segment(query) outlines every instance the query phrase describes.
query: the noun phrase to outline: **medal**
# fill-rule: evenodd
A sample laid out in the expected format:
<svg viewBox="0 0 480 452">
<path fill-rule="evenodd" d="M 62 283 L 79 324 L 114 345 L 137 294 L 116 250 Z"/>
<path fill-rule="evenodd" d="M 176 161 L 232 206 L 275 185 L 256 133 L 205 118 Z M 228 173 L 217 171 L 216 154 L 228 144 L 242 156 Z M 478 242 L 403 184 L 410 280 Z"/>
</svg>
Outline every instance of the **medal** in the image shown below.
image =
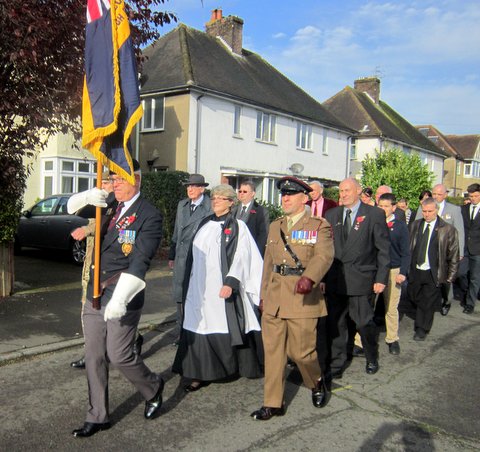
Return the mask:
<svg viewBox="0 0 480 452">
<path fill-rule="evenodd" d="M 122 246 L 122 251 L 126 257 L 127 256 L 130 254 L 133 249 L 133 245 L 130 243 L 123 243 Z"/>
<path fill-rule="evenodd" d="M 121 245 L 122 243 L 122 252 L 123 252 L 125 256 L 127 256 L 132 252 L 135 241 L 136 231 L 132 230 L 128 230 L 124 229 L 125 230 L 119 230 L 119 235 L 118 240 Z"/>
</svg>

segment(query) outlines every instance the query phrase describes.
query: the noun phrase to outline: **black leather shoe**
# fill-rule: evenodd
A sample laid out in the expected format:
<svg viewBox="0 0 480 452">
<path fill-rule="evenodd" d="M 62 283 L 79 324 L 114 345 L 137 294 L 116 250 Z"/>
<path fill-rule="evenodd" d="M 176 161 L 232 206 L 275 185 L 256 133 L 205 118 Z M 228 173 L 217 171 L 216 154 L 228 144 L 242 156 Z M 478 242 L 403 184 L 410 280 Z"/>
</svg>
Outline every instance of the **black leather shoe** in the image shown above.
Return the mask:
<svg viewBox="0 0 480 452">
<path fill-rule="evenodd" d="M 392 343 L 388 343 L 389 350 L 390 354 L 395 355 L 399 355 L 400 353 L 400 348 L 399 343 L 400 342 L 396 341 Z"/>
<path fill-rule="evenodd" d="M 364 350 L 363 348 L 356 345 L 354 345 L 352 353 L 353 358 L 354 357 L 360 357 L 364 356 Z"/>
<path fill-rule="evenodd" d="M 373 361 L 375 362 L 367 362 L 366 367 L 366 372 L 367 374 L 372 375 L 378 372 L 379 368 L 379 365 L 377 361 Z"/>
<path fill-rule="evenodd" d="M 193 392 L 197 391 L 202 388 L 207 386 L 211 383 L 210 382 L 200 381 L 201 380 L 196 380 L 191 383 L 191 384 L 184 386 L 184 387 L 185 392 Z"/>
<path fill-rule="evenodd" d="M 471 305 L 465 305 L 464 310 L 463 308 L 463 313 L 470 314 L 472 314 L 474 311 L 474 307 Z"/>
<path fill-rule="evenodd" d="M 333 380 L 337 380 L 342 379 L 343 375 L 343 369 L 338 369 L 330 372 L 330 375 Z"/>
<path fill-rule="evenodd" d="M 162 405 L 162 395 L 164 387 L 164 380 L 160 378 L 160 385 L 158 390 L 154 397 L 146 402 L 145 405 L 144 417 L 147 419 L 152 419 L 154 416 L 160 409 Z"/>
<path fill-rule="evenodd" d="M 440 312 L 442 316 L 446 316 L 448 314 L 451 307 L 451 304 L 447 303 L 443 303 L 441 308 Z"/>
<path fill-rule="evenodd" d="M 424 341 L 426 337 L 426 333 L 425 331 L 421 329 L 417 329 L 413 337 L 414 340 L 417 341 Z"/>
<path fill-rule="evenodd" d="M 324 377 L 320 381 L 318 381 L 316 387 L 312 391 L 312 402 L 314 406 L 318 408 L 322 408 L 327 405 L 328 401 L 330 400 L 331 394 L 328 390 Z"/>
<path fill-rule="evenodd" d="M 111 426 L 111 424 L 107 422 L 108 423 L 95 423 L 85 422 L 82 428 L 78 429 L 72 431 L 73 436 L 78 437 L 89 437 L 100 431 L 104 430 L 108 430 Z"/>
<path fill-rule="evenodd" d="M 254 411 L 250 416 L 254 418 L 256 420 L 268 420 L 272 418 L 274 416 L 283 416 L 285 413 L 285 406 L 283 405 L 282 407 L 278 408 L 267 407 L 263 406 L 258 410 Z"/>
<path fill-rule="evenodd" d="M 141 355 L 142 347 L 144 341 L 143 337 L 139 332 L 138 335 L 133 344 L 133 354 L 137 355 L 135 356 L 139 356 Z"/>
<path fill-rule="evenodd" d="M 70 363 L 71 367 L 79 369 L 85 369 L 85 358 L 83 357 L 78 360 Z"/>
</svg>

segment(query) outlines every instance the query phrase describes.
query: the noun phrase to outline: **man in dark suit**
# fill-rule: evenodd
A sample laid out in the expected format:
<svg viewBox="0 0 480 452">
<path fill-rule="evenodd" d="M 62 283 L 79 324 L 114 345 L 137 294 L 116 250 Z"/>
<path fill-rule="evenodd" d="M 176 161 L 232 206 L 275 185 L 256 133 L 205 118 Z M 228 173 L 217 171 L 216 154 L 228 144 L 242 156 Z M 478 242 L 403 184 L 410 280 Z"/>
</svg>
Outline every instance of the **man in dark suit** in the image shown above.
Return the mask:
<svg viewBox="0 0 480 452">
<path fill-rule="evenodd" d="M 236 218 L 245 222 L 256 243 L 262 257 L 264 256 L 269 224 L 268 213 L 255 199 L 255 184 L 251 181 L 243 181 L 238 190 L 238 197 L 239 203 L 232 209 L 232 213 Z"/>
<path fill-rule="evenodd" d="M 210 200 L 209 196 L 205 194 L 205 188 L 210 184 L 205 181 L 204 175 L 199 174 L 191 174 L 185 184 L 187 192 L 187 197 L 178 203 L 175 224 L 168 258 L 169 260 L 169 266 L 173 271 L 172 289 L 173 299 L 177 307 L 177 338 L 176 342 L 177 345 L 180 334 L 183 316 L 183 287 L 185 272 L 187 258 L 193 238 L 201 221 L 206 217 L 212 213 Z"/>
<path fill-rule="evenodd" d="M 361 337 L 366 359 L 366 372 L 373 375 L 379 370 L 378 357 L 378 342 L 376 328 L 374 321 L 374 296 L 383 292 L 388 281 L 390 261 L 390 244 L 384 212 L 378 208 L 360 202 L 361 187 L 355 179 L 349 178 L 340 182 L 340 199 L 342 206 L 329 210 L 324 218 L 332 225 L 335 251 L 334 261 L 325 279 L 328 311 L 327 325 L 328 329 L 328 341 L 330 345 L 330 356 L 329 365 L 332 378 L 341 378 L 347 361 L 347 345 L 348 335 L 347 314 L 354 323 Z"/>
<path fill-rule="evenodd" d="M 131 184 L 121 177 L 112 173 L 111 178 L 118 206 L 105 229 L 101 244 L 100 285 L 103 290 L 100 301 L 100 309 L 96 309 L 93 301 L 93 275 L 91 275 L 87 291 L 87 298 L 83 314 L 85 341 L 85 356 L 89 395 L 89 408 L 84 426 L 71 432 L 75 437 L 88 437 L 100 431 L 110 428 L 108 405 L 108 368 L 110 364 L 116 367 L 136 388 L 146 400 L 144 415 L 149 420 L 159 411 L 162 403 L 163 379 L 148 368 L 139 355 L 134 355 L 132 346 L 144 302 L 145 275 L 160 243 L 162 230 L 162 218 L 158 210 L 140 196 L 140 185 L 141 177 L 138 162 L 134 161 L 135 185 Z M 82 192 L 71 198 L 82 200 L 102 207 L 106 206 L 105 199 L 94 202 Z"/>
<path fill-rule="evenodd" d="M 465 233 L 465 251 L 464 258 L 468 263 L 468 288 L 463 312 L 469 314 L 473 314 L 480 287 L 480 217 L 479 213 L 480 207 L 480 184 L 475 183 L 468 186 L 467 191 L 469 195 L 470 204 L 462 206 L 461 209 Z"/>
<path fill-rule="evenodd" d="M 307 203 L 310 207 L 312 216 L 325 217 L 325 214 L 328 210 L 337 206 L 336 202 L 330 199 L 323 197 L 324 188 L 322 183 L 316 180 L 314 180 L 308 183 L 312 191 L 309 193 L 310 199 Z"/>
<path fill-rule="evenodd" d="M 438 205 L 433 198 L 428 198 L 421 203 L 423 219 L 415 221 L 412 227 L 410 238 L 411 262 L 408 278 L 408 294 L 416 308 L 414 341 L 424 341 L 432 326 L 436 304 L 440 303 L 442 296 L 442 284 L 451 283 L 456 275 L 459 258 L 459 249 L 458 234 L 456 228 L 442 220 L 438 214 L 439 210 Z"/>
</svg>

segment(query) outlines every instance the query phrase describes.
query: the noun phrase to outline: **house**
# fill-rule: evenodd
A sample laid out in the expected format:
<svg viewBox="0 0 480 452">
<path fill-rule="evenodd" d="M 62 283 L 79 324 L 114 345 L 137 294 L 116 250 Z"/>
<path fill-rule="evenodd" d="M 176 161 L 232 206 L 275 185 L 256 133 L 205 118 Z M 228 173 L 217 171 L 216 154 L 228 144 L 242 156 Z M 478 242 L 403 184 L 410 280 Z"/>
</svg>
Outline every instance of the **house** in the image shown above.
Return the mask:
<svg viewBox="0 0 480 452">
<path fill-rule="evenodd" d="M 368 155 L 374 154 L 375 150 L 381 151 L 387 148 L 397 148 L 402 150 L 406 153 L 417 153 L 435 176 L 434 183 L 441 183 L 443 178 L 443 160 L 451 156 L 449 152 L 438 147 L 401 116 L 391 107 L 380 99 L 380 80 L 375 77 L 368 77 L 355 80 L 353 89 L 349 85 L 323 103 L 324 107 L 350 127 L 358 132 L 354 138 L 351 148 L 349 173 L 358 179 L 361 175 L 361 162 Z"/>
<path fill-rule="evenodd" d="M 480 183 L 480 134 L 474 134 L 470 135 L 445 135 L 445 137 L 450 144 L 456 151 L 462 160 L 462 164 L 457 167 L 456 175 L 457 179 L 456 185 L 457 189 L 456 195 L 465 193 L 468 186 L 473 183 Z"/>
<path fill-rule="evenodd" d="M 141 160 L 147 161 L 150 169 L 155 171 L 178 170 L 203 174 L 211 186 L 223 182 L 238 186 L 239 181 L 246 178 L 253 180 L 257 187 L 257 197 L 272 202 L 279 200 L 275 184 L 278 178 L 293 174 L 303 178 L 316 178 L 333 185 L 346 177 L 352 130 L 319 103 L 258 55 L 242 47 L 243 20 L 234 16 L 223 17 L 221 9 L 215 9 L 204 33 L 181 24 L 145 50 L 144 55 L 148 58 L 143 66 L 141 78 L 141 96 L 145 113 L 138 132 L 136 146 Z"/>
</svg>

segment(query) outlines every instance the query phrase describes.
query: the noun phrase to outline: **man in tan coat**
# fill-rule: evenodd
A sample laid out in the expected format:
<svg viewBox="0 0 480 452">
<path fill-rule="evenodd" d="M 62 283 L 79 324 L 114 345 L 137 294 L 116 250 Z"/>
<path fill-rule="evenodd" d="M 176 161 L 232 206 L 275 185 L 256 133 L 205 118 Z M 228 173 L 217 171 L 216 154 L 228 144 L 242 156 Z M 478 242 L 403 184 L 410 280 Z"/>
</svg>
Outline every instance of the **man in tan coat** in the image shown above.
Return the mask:
<svg viewBox="0 0 480 452">
<path fill-rule="evenodd" d="M 297 364 L 305 385 L 312 390 L 312 401 L 314 406 L 320 408 L 327 404 L 330 396 L 319 365 L 316 349 L 316 330 L 318 318 L 327 315 L 325 301 L 319 286 L 320 282 L 333 261 L 333 242 L 329 223 L 318 217 L 313 217 L 305 206 L 311 188 L 305 183 L 293 177 L 284 177 L 278 181 L 277 185 L 282 195 L 282 205 L 285 215 L 272 223 L 269 230 L 265 254 L 261 294 L 262 322 L 262 337 L 264 342 L 265 360 L 264 406 L 250 415 L 257 420 L 267 420 L 274 416 L 281 416 L 286 412 L 283 400 L 285 383 L 284 374 L 288 356 Z"/>
</svg>

